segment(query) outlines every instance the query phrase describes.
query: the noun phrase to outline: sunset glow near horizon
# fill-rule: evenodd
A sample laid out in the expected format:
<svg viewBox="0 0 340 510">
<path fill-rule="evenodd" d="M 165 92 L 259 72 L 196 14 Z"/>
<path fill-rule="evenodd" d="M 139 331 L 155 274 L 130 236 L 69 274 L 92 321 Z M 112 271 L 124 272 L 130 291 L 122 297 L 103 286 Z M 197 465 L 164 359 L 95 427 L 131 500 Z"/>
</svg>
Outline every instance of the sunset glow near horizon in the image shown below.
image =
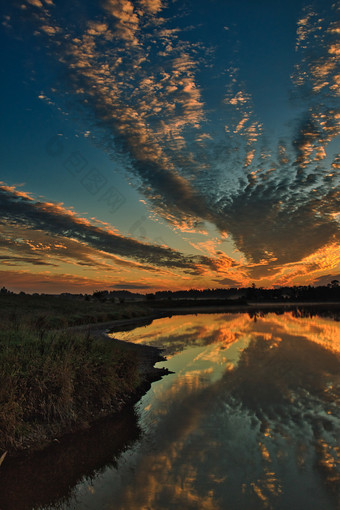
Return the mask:
<svg viewBox="0 0 340 510">
<path fill-rule="evenodd" d="M 4 49 L 2 91 L 2 170 L 0 186 L 0 284 L 13 291 L 60 293 L 126 289 L 143 293 L 160 290 L 226 287 L 325 284 L 340 277 L 340 188 L 340 129 L 339 2 L 290 0 L 227 0 L 78 0 L 15 0 L 1 7 L 1 44 Z"/>
</svg>

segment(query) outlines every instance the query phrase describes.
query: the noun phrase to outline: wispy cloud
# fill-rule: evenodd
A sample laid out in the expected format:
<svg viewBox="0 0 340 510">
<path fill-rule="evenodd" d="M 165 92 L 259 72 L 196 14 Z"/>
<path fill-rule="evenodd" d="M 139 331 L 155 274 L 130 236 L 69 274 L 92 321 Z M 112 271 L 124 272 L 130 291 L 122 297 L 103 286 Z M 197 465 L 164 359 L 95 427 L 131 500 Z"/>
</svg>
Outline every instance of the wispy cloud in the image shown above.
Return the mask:
<svg viewBox="0 0 340 510">
<path fill-rule="evenodd" d="M 139 178 L 141 190 L 152 204 L 167 216 L 167 208 L 173 210 L 171 215 L 183 219 L 183 214 L 195 218 L 211 220 L 211 215 L 203 194 L 193 187 L 190 176 L 194 170 L 195 162 L 186 154 L 181 157 L 185 166 L 184 173 L 176 165 L 179 155 L 173 151 L 181 151 L 185 145 L 184 130 L 191 129 L 197 131 L 205 117 L 201 92 L 195 76 L 201 57 L 197 59 L 195 46 L 178 39 L 177 30 L 160 28 L 157 16 L 163 3 L 154 1 L 135 3 L 124 0 L 111 0 L 104 3 L 105 13 L 100 21 L 89 20 L 83 34 L 72 34 L 71 29 L 64 26 L 60 37 L 51 31 L 50 44 L 54 49 L 57 58 L 67 67 L 68 85 L 81 102 L 85 103 L 93 113 L 91 132 L 98 132 L 98 127 L 104 128 L 112 137 L 111 150 L 125 152 L 131 161 L 133 170 Z M 149 46 L 150 42 L 159 47 L 162 54 L 155 58 Z M 46 14 L 41 13 L 41 27 L 46 27 Z"/>
</svg>

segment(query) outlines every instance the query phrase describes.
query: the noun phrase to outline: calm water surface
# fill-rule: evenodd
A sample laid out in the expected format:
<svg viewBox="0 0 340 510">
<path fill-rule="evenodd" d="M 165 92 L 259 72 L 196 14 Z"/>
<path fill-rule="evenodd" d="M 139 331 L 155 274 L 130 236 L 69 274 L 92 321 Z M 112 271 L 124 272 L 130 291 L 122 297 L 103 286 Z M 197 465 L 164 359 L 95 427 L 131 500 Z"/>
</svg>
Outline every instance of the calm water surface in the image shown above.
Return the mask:
<svg viewBox="0 0 340 510">
<path fill-rule="evenodd" d="M 151 325 L 112 335 L 128 341 L 149 344 L 164 348 L 168 361 L 159 363 L 175 373 L 153 384 L 151 389 L 136 406 L 137 419 L 129 436 L 129 419 L 122 429 L 108 428 L 102 434 L 101 445 L 105 444 L 104 436 L 125 437 L 123 446 L 108 449 L 99 464 L 75 478 L 64 491 L 64 495 L 54 494 L 49 507 L 44 486 L 44 500 L 35 499 L 35 508 L 86 509 L 90 510 L 113 509 L 131 510 L 196 509 L 218 510 L 259 509 L 289 509 L 326 510 L 339 508 L 340 470 L 340 323 L 327 318 L 295 316 L 291 313 L 277 315 L 272 313 L 254 317 L 243 313 L 188 315 L 156 320 Z M 39 495 L 39 481 L 35 489 Z"/>
</svg>

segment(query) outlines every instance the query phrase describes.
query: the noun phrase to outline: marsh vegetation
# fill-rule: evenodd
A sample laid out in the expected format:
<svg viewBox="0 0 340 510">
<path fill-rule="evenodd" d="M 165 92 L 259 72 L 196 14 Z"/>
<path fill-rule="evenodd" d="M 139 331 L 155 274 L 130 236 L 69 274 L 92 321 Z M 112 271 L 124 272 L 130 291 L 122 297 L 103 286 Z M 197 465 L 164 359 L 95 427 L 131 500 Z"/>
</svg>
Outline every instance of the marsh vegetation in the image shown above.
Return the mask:
<svg viewBox="0 0 340 510">
<path fill-rule="evenodd" d="M 138 306 L 72 299 L 49 296 L 0 295 L 0 453 L 41 446 L 68 431 L 85 426 L 98 417 L 112 413 L 120 409 L 141 382 L 138 370 L 138 360 L 136 355 L 125 349 L 123 345 L 97 337 L 91 337 L 89 332 L 76 332 L 64 329 L 68 326 L 99 322 L 145 314 L 145 309 Z"/>
</svg>

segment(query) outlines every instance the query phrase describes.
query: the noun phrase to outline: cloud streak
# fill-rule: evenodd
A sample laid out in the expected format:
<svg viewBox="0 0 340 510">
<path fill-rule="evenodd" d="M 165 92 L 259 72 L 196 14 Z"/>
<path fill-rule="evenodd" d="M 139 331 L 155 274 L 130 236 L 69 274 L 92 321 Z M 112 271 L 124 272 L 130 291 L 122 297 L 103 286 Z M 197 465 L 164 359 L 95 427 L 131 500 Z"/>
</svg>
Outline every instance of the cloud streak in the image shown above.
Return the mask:
<svg viewBox="0 0 340 510">
<path fill-rule="evenodd" d="M 132 238 L 123 236 L 112 230 L 98 227 L 86 219 L 78 217 L 73 211 L 65 209 L 61 204 L 56 204 L 36 201 L 25 193 L 18 192 L 11 187 L 3 185 L 0 188 L 0 205 L 1 223 L 7 226 L 13 226 L 45 232 L 52 236 L 69 239 L 79 242 L 106 253 L 134 259 L 143 264 L 179 269 L 192 274 L 200 274 L 206 268 L 212 269 L 216 267 L 214 260 L 204 256 L 187 256 L 175 250 L 161 246 L 142 243 Z M 90 261 L 87 256 L 87 264 Z"/>
</svg>

